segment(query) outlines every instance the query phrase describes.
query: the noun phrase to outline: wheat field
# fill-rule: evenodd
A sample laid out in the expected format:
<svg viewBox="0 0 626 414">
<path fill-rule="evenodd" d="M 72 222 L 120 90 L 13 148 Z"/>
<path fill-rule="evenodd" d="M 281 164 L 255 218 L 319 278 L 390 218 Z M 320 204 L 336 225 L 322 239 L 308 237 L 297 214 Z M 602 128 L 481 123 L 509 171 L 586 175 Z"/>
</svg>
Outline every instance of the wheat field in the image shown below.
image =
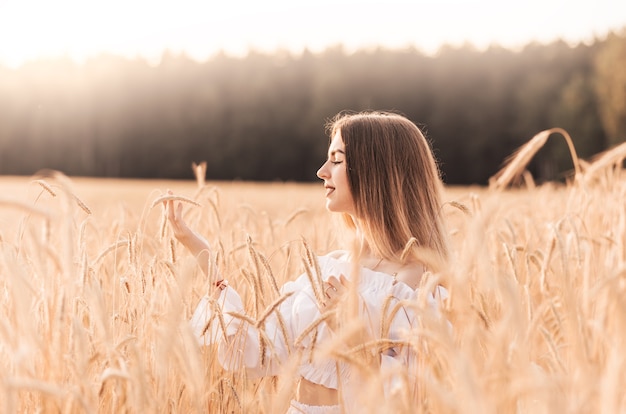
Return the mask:
<svg viewBox="0 0 626 414">
<path fill-rule="evenodd" d="M 223 371 L 215 361 L 215 348 L 199 348 L 186 321 L 209 286 L 193 258 L 173 240 L 159 199 L 168 190 L 200 204 L 185 203 L 185 220 L 214 245 L 215 265 L 248 302 L 252 319 L 275 300 L 270 284 L 280 284 L 301 274 L 308 249 L 321 254 L 342 246 L 337 220 L 325 211 L 322 184 L 114 180 L 70 178 L 56 172 L 34 177 L 0 177 L 0 411 L 4 413 L 280 413 L 293 394 L 294 368 L 286 365 L 284 375 L 253 381 L 243 373 Z M 507 184 L 524 169 L 522 163 L 488 187 L 447 187 L 444 208 L 452 245 L 453 261 L 434 276 L 451 292 L 443 312 L 453 329 L 445 329 L 425 317 L 418 332 L 406 340 L 419 353 L 418 391 L 415 397 L 401 387 L 385 400 L 375 377 L 362 387 L 372 399 L 372 412 L 462 413 L 626 413 L 626 225 L 626 176 L 621 166 L 626 152 L 623 145 L 596 159 L 577 162 L 578 172 L 564 184 L 534 185 L 529 177 L 513 190 Z"/>
</svg>

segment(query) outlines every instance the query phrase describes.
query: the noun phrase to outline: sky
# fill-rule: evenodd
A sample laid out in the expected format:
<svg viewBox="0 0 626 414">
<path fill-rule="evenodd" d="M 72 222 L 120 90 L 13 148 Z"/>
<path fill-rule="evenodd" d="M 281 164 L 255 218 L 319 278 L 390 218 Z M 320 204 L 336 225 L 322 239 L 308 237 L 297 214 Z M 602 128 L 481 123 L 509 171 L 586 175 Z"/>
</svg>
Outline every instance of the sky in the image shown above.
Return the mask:
<svg viewBox="0 0 626 414">
<path fill-rule="evenodd" d="M 458 46 L 468 42 L 481 50 L 493 44 L 516 49 L 532 41 L 546 43 L 560 38 L 572 44 L 592 41 L 595 37 L 602 38 L 610 31 L 626 27 L 626 0 L 416 0 L 412 1 L 330 0 L 301 1 L 297 0 L 174 0 L 0 0 L 0 64 L 16 68 L 27 61 L 41 58 L 67 56 L 79 62 L 102 53 L 111 53 L 129 57 L 141 57 L 157 63 L 165 50 L 185 54 L 194 59 L 203 60 L 220 51 L 241 57 L 251 49 L 268 53 L 282 48 L 298 54 L 305 48 L 317 53 L 330 46 L 341 44 L 349 51 L 373 47 L 404 48 L 412 46 L 426 53 L 435 53 L 442 44 Z"/>
</svg>

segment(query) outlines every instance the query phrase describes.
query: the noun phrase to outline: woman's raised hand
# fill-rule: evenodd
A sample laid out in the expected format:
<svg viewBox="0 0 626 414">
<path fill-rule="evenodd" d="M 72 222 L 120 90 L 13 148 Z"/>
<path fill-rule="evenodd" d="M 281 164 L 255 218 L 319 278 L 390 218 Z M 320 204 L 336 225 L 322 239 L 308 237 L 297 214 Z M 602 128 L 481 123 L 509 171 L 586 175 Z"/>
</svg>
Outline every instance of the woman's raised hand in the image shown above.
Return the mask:
<svg viewBox="0 0 626 414">
<path fill-rule="evenodd" d="M 210 245 L 207 240 L 195 232 L 187 225 L 182 216 L 183 208 L 182 203 L 175 203 L 172 199 L 165 201 L 168 212 L 168 218 L 175 238 L 181 243 L 196 257 L 201 268 L 205 274 L 208 274 L 208 266 L 210 250 Z M 167 194 L 173 194 L 169 189 Z"/>
<path fill-rule="evenodd" d="M 168 219 L 171 225 L 173 233 L 177 240 L 186 245 L 185 241 L 189 238 L 192 231 L 187 225 L 183 219 L 182 216 L 183 207 L 182 203 L 174 204 L 176 203 L 172 200 L 167 201 Z M 171 194 L 171 191 L 167 192 Z"/>
</svg>

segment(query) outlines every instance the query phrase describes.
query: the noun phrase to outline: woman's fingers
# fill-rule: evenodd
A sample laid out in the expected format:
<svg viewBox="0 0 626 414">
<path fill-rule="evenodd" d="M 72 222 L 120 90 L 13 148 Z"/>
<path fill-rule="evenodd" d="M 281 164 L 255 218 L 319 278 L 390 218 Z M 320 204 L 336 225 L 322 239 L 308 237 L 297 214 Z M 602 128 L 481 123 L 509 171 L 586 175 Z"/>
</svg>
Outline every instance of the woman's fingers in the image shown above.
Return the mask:
<svg viewBox="0 0 626 414">
<path fill-rule="evenodd" d="M 336 277 L 331 275 L 326 282 L 334 288 L 336 289 L 340 284 L 339 280 Z"/>
<path fill-rule="evenodd" d="M 174 201 L 170 199 L 171 200 L 164 201 L 165 206 L 167 210 L 168 218 L 172 223 L 176 220 L 175 213 L 175 206 Z M 166 192 L 169 195 L 173 195 L 172 191 L 168 189 Z"/>
<path fill-rule="evenodd" d="M 163 202 L 166 203 L 168 221 L 169 221 L 175 237 L 179 240 L 187 236 L 189 230 L 187 226 L 182 217 L 183 209 L 183 203 L 177 203 L 173 200 L 168 200 Z M 167 194 L 173 194 L 171 190 L 167 190 Z"/>
<path fill-rule="evenodd" d="M 179 203 L 175 204 L 174 200 L 168 200 L 163 202 L 166 203 L 166 207 L 168 212 L 168 218 L 172 221 L 178 221 L 181 219 L 182 215 L 182 211 L 183 207 L 182 203 Z M 168 191 L 168 194 L 171 194 L 171 191 Z"/>
<path fill-rule="evenodd" d="M 168 218 L 170 221 L 174 221 L 175 217 L 174 206 L 174 204 L 172 200 L 168 200 L 166 206 L 167 210 Z"/>
<path fill-rule="evenodd" d="M 331 286 L 337 290 L 345 291 L 348 287 L 349 286 L 349 282 L 347 278 L 342 274 L 340 274 L 339 278 L 338 278 L 334 276 L 330 276 L 327 281 Z"/>
<path fill-rule="evenodd" d="M 169 221 L 174 225 L 175 225 L 178 219 L 179 214 L 176 212 L 178 206 L 176 206 L 172 200 L 171 200 L 167 202 L 167 212 Z"/>
<path fill-rule="evenodd" d="M 166 200 L 162 202 L 165 204 L 166 208 L 167 207 L 172 205 L 172 200 Z M 166 192 L 167 195 L 173 195 L 173 193 L 172 191 L 168 189 Z"/>
<path fill-rule="evenodd" d="M 331 294 L 332 296 L 336 291 L 335 289 L 330 283 L 326 282 L 323 285 L 323 289 L 325 296 L 331 298 Z"/>
<path fill-rule="evenodd" d="M 332 298 L 337 296 L 339 292 L 338 291 L 340 284 L 338 280 L 338 279 L 333 276 L 330 276 L 326 282 L 327 286 L 325 290 L 326 295 L 329 296 L 332 300 Z"/>
<path fill-rule="evenodd" d="M 325 295 L 331 299 L 335 299 L 343 295 L 347 291 L 348 283 L 349 283 L 346 277 L 342 273 L 339 278 L 334 276 L 330 276 L 324 284 L 324 291 Z"/>
<path fill-rule="evenodd" d="M 175 216 L 177 221 L 182 221 L 182 215 L 183 207 L 182 203 L 178 203 L 177 207 L 176 208 L 176 216 Z"/>
</svg>

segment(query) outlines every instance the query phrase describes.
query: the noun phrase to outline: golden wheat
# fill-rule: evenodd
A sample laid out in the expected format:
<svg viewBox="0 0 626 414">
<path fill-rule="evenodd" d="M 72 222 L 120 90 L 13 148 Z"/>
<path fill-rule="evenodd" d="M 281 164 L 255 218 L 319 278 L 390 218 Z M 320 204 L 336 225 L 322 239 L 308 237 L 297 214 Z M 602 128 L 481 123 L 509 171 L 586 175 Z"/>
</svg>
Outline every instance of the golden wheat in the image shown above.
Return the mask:
<svg viewBox="0 0 626 414">
<path fill-rule="evenodd" d="M 159 197 L 153 201 L 151 207 L 153 208 L 156 206 L 169 201 L 178 201 L 182 202 L 189 203 L 196 206 L 201 206 L 201 204 L 190 198 L 184 196 L 176 195 L 166 195 Z"/>
<path fill-rule="evenodd" d="M 370 337 L 364 334 L 364 325 L 342 317 L 342 312 L 327 311 L 296 338 L 289 338 L 287 323 L 277 311 L 289 295 L 281 295 L 279 286 L 303 273 L 310 281 L 317 301 L 323 302 L 321 274 L 314 252 L 325 253 L 343 246 L 331 216 L 324 209 L 321 185 L 289 184 L 207 183 L 202 180 L 205 170 L 197 164 L 195 182 L 115 182 L 74 179 L 55 173 L 24 180 L 0 178 L 0 188 L 9 188 L 13 199 L 0 198 L 0 295 L 0 411 L 8 413 L 161 412 L 181 413 L 282 412 L 292 398 L 299 359 L 329 357 L 369 374 L 362 376 L 360 399 L 381 412 L 417 413 L 502 412 L 531 413 L 568 412 L 625 412 L 626 359 L 622 350 L 626 335 L 626 177 L 623 170 L 624 145 L 586 161 L 573 159 L 577 178 L 564 185 L 536 185 L 524 168 L 529 159 L 556 130 L 550 130 L 529 144 L 523 155 L 493 178 L 491 189 L 448 188 L 445 193 L 452 257 L 447 266 L 409 242 L 406 247 L 432 262 L 431 274 L 422 279 L 417 302 L 399 302 L 390 297 L 380 305 L 385 315 Z M 217 346 L 199 347 L 187 322 L 200 298 L 209 291 L 218 273 L 242 294 L 245 312 L 223 316 L 214 300 L 210 302 L 216 328 L 223 336 L 232 317 L 259 329 L 260 357 L 265 365 L 275 351 L 263 328 L 271 318 L 277 321 L 282 339 L 294 345 L 278 379 L 250 379 L 245 371 L 229 372 L 219 367 Z M 185 219 L 215 247 L 208 260 L 210 277 L 205 277 L 196 262 L 168 233 L 165 211 L 149 208 L 170 200 L 186 203 Z M 367 356 L 388 348 L 413 350 L 408 369 L 377 374 Z M 416 325 L 401 338 L 388 338 L 392 318 L 405 307 L 416 315 Z M 441 282 L 451 295 L 440 309 L 448 324 L 429 310 L 427 293 Z M 342 329 L 330 342 L 321 341 L 317 328 L 339 316 Z M 156 187 L 196 196 L 153 196 Z M 518 175 L 524 175 L 525 189 L 506 190 Z M 389 380 L 395 385 L 385 399 L 381 384 Z M 43 188 L 35 199 L 29 192 L 33 182 Z"/>
</svg>

